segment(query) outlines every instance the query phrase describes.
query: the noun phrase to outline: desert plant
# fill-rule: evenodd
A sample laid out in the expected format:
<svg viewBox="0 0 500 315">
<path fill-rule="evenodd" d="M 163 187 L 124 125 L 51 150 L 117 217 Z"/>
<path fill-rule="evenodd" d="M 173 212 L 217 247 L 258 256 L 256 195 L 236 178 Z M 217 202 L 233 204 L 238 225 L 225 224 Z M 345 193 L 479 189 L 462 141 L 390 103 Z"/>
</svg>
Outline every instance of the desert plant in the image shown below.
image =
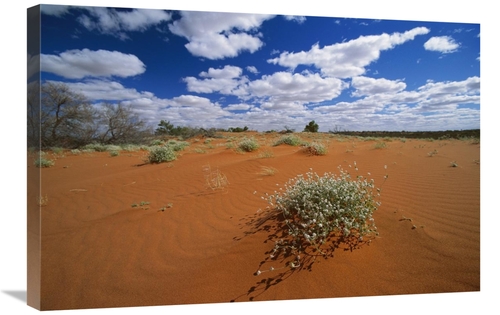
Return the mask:
<svg viewBox="0 0 500 315">
<path fill-rule="evenodd" d="M 438 152 L 436 149 L 432 151 L 427 154 L 430 158 L 431 157 L 437 154 Z"/>
<path fill-rule="evenodd" d="M 270 158 L 274 157 L 274 153 L 273 152 L 269 150 L 266 150 L 262 152 L 257 156 L 260 158 Z"/>
<path fill-rule="evenodd" d="M 317 123 L 316 124 L 314 120 L 311 120 L 308 125 L 305 126 L 304 131 L 305 132 L 318 132 L 319 127 Z"/>
<path fill-rule="evenodd" d="M 224 189 L 228 184 L 229 186 L 229 182 L 227 179 L 226 175 L 221 172 L 220 172 L 218 168 L 216 170 L 212 170 L 210 165 L 203 165 L 203 170 L 207 187 L 213 190 L 215 190 Z"/>
<path fill-rule="evenodd" d="M 52 166 L 56 163 L 52 160 L 47 158 L 41 157 L 37 159 L 36 159 L 34 163 L 36 167 L 41 168 L 47 168 Z"/>
<path fill-rule="evenodd" d="M 386 143 L 382 141 L 378 141 L 380 142 L 375 143 L 374 148 L 377 149 L 381 149 L 386 148 Z"/>
<path fill-rule="evenodd" d="M 189 143 L 185 141 L 181 141 L 169 140 L 166 145 L 171 148 L 175 151 L 181 151 L 185 149 L 185 147 L 189 146 Z"/>
<path fill-rule="evenodd" d="M 113 157 L 119 156 L 120 152 L 118 151 L 110 151 L 110 156 Z"/>
<path fill-rule="evenodd" d="M 262 166 L 261 169 L 260 175 L 269 176 L 274 175 L 274 174 L 279 171 L 275 168 L 274 167 Z"/>
<path fill-rule="evenodd" d="M 328 152 L 327 151 L 326 147 L 322 144 L 317 142 L 314 142 L 304 147 L 304 151 L 310 155 L 324 155 Z"/>
<path fill-rule="evenodd" d="M 170 147 L 166 146 L 155 146 L 150 148 L 149 153 L 147 157 L 147 162 L 152 163 L 157 163 L 168 162 L 172 161 L 176 159 L 176 155 L 174 151 Z"/>
<path fill-rule="evenodd" d="M 257 150 L 259 147 L 259 145 L 257 141 L 253 138 L 244 138 L 243 140 L 239 142 L 238 147 L 241 150 L 247 152 L 251 152 Z"/>
<path fill-rule="evenodd" d="M 298 137 L 292 134 L 288 135 L 285 135 L 279 138 L 274 144 L 274 146 L 279 146 L 277 145 L 285 144 L 293 146 L 297 146 L 303 143 L 303 141 Z"/>
<path fill-rule="evenodd" d="M 380 195 L 380 189 L 375 188 L 374 181 L 358 176 L 354 179 L 339 166 L 339 174 L 325 173 L 322 177 L 311 171 L 307 172 L 305 176 L 299 175 L 286 183 L 284 189 L 262 198 L 267 200 L 272 210 L 277 211 L 284 221 L 289 237 L 283 238 L 275 244 L 271 257 L 275 257 L 281 252 L 296 255 L 295 260 L 290 263 L 291 268 L 301 267 L 301 254 L 310 254 L 311 250 L 322 255 L 327 254 L 324 250 L 325 245 L 332 236 L 336 236 L 344 238 L 353 238 L 361 242 L 365 236 L 378 235 L 372 214 L 380 206 L 380 202 L 376 200 Z M 257 276 L 262 271 L 257 271 Z"/>
</svg>

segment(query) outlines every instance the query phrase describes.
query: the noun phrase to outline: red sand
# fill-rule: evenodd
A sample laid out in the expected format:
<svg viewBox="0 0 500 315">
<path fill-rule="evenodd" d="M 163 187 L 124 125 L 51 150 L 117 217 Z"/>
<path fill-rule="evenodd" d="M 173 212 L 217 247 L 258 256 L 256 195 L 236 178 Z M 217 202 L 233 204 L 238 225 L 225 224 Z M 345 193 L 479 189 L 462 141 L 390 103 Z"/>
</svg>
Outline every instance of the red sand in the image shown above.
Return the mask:
<svg viewBox="0 0 500 315">
<path fill-rule="evenodd" d="M 201 141 L 194 141 L 171 163 L 143 164 L 144 151 L 123 152 L 115 158 L 104 152 L 76 155 L 67 152 L 50 168 L 42 169 L 42 195 L 48 197 L 48 203 L 41 208 L 41 310 L 63 309 L 277 300 L 480 291 L 480 146 L 467 141 L 451 140 L 386 140 L 387 148 L 374 149 L 375 142 L 352 138 L 328 138 L 329 152 L 324 156 L 307 156 L 298 147 L 270 145 L 279 135 L 253 134 L 262 146 L 257 152 L 240 153 L 226 147 L 227 139 L 213 139 L 211 148 Z M 362 176 L 370 172 L 379 187 L 386 173 L 390 176 L 382 187 L 382 204 L 373 216 L 381 236 L 369 244 L 351 251 L 338 248 L 329 259 L 319 258 L 307 268 L 293 272 L 285 269 L 255 275 L 255 271 L 283 265 L 268 261 L 277 221 L 261 221 L 268 214 L 262 194 L 273 192 L 289 179 L 312 169 L 319 174 L 336 171 L 339 165 L 348 170 L 355 160 Z M 226 175 L 229 184 L 226 189 L 213 191 L 207 188 L 203 170 L 206 164 Z M 274 175 L 261 175 L 263 166 L 277 168 Z M 28 202 L 37 203 L 37 192 L 29 192 Z M 260 156 L 265 151 L 272 151 L 274 156 L 265 159 Z M 149 205 L 131 207 L 145 200 Z M 29 167 L 33 167 L 33 157 L 28 157 Z M 427 155 L 434 150 L 439 151 L 433 157 Z M 453 160 L 459 167 L 450 167 Z"/>
</svg>

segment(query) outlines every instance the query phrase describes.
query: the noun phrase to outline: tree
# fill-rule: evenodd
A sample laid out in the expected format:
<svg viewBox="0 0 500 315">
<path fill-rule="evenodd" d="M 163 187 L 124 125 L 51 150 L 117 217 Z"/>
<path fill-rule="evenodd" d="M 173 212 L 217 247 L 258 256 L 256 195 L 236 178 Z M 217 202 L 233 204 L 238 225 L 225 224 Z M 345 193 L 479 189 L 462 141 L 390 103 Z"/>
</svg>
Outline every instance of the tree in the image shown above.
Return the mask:
<svg viewBox="0 0 500 315">
<path fill-rule="evenodd" d="M 135 143 L 140 142 L 145 135 L 149 133 L 145 126 L 145 124 L 132 109 L 130 106 L 126 106 L 122 104 L 115 104 L 105 103 L 100 113 L 101 131 L 99 138 L 101 143 L 109 144 L 124 143 Z"/>
<path fill-rule="evenodd" d="M 39 118 L 41 147 L 54 146 L 65 146 L 63 147 L 77 146 L 92 140 L 97 130 L 97 126 L 95 124 L 96 112 L 84 95 L 71 91 L 68 86 L 62 83 L 57 83 L 47 82 L 41 85 L 40 94 L 40 109 Z M 38 119 L 32 119 L 31 125 L 37 125 L 33 122 Z M 36 104 L 31 105 L 32 109 Z M 33 110 L 33 113 L 37 111 Z"/>
<path fill-rule="evenodd" d="M 170 121 L 161 120 L 159 124 L 158 123 L 158 127 L 155 131 L 155 135 L 170 135 L 172 132 L 174 128 L 174 125 L 169 122 Z"/>
<path fill-rule="evenodd" d="M 318 132 L 319 127 L 318 124 L 317 125 L 313 119 L 312 121 L 310 121 L 308 125 L 305 126 L 304 131 L 305 132 Z"/>
</svg>

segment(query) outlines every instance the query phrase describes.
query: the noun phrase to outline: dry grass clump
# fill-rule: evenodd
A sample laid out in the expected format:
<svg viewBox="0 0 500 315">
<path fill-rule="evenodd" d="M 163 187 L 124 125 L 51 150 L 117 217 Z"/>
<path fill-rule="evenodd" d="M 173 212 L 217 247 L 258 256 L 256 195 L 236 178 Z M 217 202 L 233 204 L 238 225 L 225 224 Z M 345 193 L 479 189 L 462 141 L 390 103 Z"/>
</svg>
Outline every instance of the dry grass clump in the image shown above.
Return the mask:
<svg viewBox="0 0 500 315">
<path fill-rule="evenodd" d="M 266 176 L 271 176 L 275 174 L 275 173 L 279 171 L 275 168 L 274 167 L 262 166 L 261 168 L 261 172 L 258 174 Z"/>
<path fill-rule="evenodd" d="M 210 165 L 205 165 L 204 167 L 203 165 L 203 170 L 207 187 L 213 190 L 218 190 L 225 189 L 228 184 L 229 186 L 229 182 L 227 179 L 226 175 L 221 172 L 218 168 L 216 170 L 212 170 Z"/>
</svg>

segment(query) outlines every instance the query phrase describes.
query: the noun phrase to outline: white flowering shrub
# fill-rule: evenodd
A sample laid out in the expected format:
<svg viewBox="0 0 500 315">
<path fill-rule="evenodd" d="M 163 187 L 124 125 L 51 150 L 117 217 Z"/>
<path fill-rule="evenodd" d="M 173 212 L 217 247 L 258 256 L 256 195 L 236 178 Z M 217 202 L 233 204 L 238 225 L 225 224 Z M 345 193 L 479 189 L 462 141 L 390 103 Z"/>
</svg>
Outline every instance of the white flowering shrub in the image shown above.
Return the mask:
<svg viewBox="0 0 500 315">
<path fill-rule="evenodd" d="M 377 236 L 378 234 L 372 215 L 380 205 L 378 199 L 381 190 L 375 187 L 373 179 L 369 180 L 361 176 L 353 177 L 339 166 L 339 174 L 329 173 L 320 176 L 312 171 L 289 180 L 282 189 L 264 197 L 268 202 L 271 209 L 278 211 L 284 222 L 283 226 L 288 236 L 277 240 L 269 258 L 274 259 L 282 253 L 286 256 L 295 255 L 295 260 L 289 263 L 290 268 L 301 267 L 301 255 L 313 252 L 326 256 L 325 248 L 335 248 L 329 242 L 332 238 L 363 242 L 363 236 L 372 235 Z M 259 271 L 255 274 L 259 275 L 263 271 Z M 272 268 L 266 271 L 276 270 Z"/>
<path fill-rule="evenodd" d="M 176 159 L 176 155 L 174 150 L 172 148 L 165 146 L 154 146 L 150 148 L 149 153 L 147 157 L 147 162 L 152 163 L 157 163 L 168 162 L 172 161 Z"/>
</svg>

